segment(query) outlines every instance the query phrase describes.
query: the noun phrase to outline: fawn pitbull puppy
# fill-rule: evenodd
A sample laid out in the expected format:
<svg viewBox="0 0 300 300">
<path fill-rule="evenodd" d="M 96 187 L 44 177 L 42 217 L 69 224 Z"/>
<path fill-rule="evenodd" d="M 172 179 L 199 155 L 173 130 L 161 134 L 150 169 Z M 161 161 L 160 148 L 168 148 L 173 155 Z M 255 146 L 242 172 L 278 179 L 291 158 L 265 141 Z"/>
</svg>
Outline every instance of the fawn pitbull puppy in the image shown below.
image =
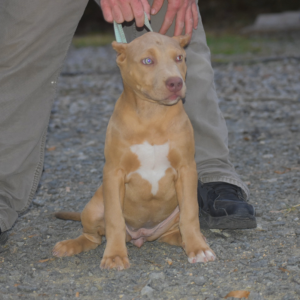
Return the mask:
<svg viewBox="0 0 300 300">
<path fill-rule="evenodd" d="M 192 126 L 184 110 L 182 100 L 186 90 L 185 81 L 186 70 L 184 46 L 189 42 L 189 36 L 168 37 L 150 31 L 128 44 L 113 42 L 112 46 L 118 54 L 117 61 L 123 80 L 124 90 L 117 102 L 107 128 L 105 147 L 105 165 L 103 171 L 103 183 L 81 213 L 71 213 L 63 212 L 55 214 L 59 218 L 66 219 L 81 220 L 83 227 L 83 233 L 79 238 L 58 242 L 53 249 L 53 255 L 60 257 L 73 255 L 96 248 L 101 242 L 101 236 L 106 235 L 107 243 L 100 266 L 104 269 L 127 269 L 130 265 L 127 252 L 126 243 L 130 241 L 140 248 L 144 242 L 156 240 L 174 245 L 182 246 L 186 253 L 190 263 L 214 261 L 215 253 L 210 249 L 200 231 L 197 197 L 197 173 L 194 158 L 194 139 Z"/>
</svg>

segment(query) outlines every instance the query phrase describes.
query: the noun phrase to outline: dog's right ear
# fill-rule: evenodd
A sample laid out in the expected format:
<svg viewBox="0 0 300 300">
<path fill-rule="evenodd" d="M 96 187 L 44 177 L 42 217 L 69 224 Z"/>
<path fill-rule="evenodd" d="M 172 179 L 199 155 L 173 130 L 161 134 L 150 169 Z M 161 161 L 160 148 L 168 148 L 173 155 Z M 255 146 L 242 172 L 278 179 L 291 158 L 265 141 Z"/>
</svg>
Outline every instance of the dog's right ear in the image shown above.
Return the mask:
<svg viewBox="0 0 300 300">
<path fill-rule="evenodd" d="M 189 43 L 191 39 L 191 35 L 190 34 L 186 34 L 186 35 L 175 36 L 171 37 L 176 40 L 180 45 L 182 48 L 186 47 L 188 43 Z"/>
<path fill-rule="evenodd" d="M 113 48 L 117 53 L 118 54 L 117 61 L 118 64 L 124 61 L 124 60 L 126 56 L 126 49 L 128 45 L 129 44 L 123 43 L 119 43 L 115 41 L 111 43 Z"/>
</svg>

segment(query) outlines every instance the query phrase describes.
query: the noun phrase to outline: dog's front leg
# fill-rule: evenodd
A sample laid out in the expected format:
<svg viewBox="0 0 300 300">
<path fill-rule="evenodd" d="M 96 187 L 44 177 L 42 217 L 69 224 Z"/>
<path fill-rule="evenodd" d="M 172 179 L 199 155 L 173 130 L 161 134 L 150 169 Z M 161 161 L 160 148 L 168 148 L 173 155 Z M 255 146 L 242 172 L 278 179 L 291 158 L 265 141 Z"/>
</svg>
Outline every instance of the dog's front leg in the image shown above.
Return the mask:
<svg viewBox="0 0 300 300">
<path fill-rule="evenodd" d="M 103 177 L 104 214 L 105 220 L 105 233 L 107 242 L 103 257 L 101 262 L 100 267 L 104 269 L 116 269 L 120 270 L 128 268 L 130 266 L 127 253 L 126 242 L 126 229 L 125 222 L 122 211 L 125 190 L 124 181 L 125 174 L 123 170 L 119 169 L 114 169 L 104 168 Z"/>
<path fill-rule="evenodd" d="M 176 191 L 178 199 L 180 211 L 180 220 L 179 225 L 182 238 L 183 247 L 188 257 L 189 263 L 204 262 L 215 260 L 215 254 L 206 243 L 203 236 L 200 231 L 199 216 L 199 210 L 197 198 L 197 183 L 198 181 L 196 167 L 192 165 L 190 166 L 185 166 L 181 167 L 178 173 L 178 178 L 176 184 Z"/>
</svg>

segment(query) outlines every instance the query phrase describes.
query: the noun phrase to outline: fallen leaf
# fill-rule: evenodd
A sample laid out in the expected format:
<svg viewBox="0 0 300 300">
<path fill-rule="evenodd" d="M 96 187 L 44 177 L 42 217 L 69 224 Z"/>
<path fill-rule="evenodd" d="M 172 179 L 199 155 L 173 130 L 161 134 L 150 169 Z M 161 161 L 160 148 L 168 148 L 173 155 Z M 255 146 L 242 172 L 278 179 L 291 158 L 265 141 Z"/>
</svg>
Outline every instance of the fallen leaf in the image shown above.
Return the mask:
<svg viewBox="0 0 300 300">
<path fill-rule="evenodd" d="M 54 257 L 51 258 L 40 260 L 37 262 L 41 263 L 54 260 L 56 258 Z"/>
<path fill-rule="evenodd" d="M 284 268 L 280 267 L 279 270 L 283 271 L 281 272 L 285 272 L 289 273 L 290 271 Z"/>
<path fill-rule="evenodd" d="M 36 234 L 28 236 L 28 238 L 32 238 L 33 237 L 38 236 L 38 234 Z"/>
<path fill-rule="evenodd" d="M 56 146 L 52 146 L 52 147 L 47 148 L 47 151 L 52 151 L 56 150 Z"/>
<path fill-rule="evenodd" d="M 289 168 L 285 168 L 285 170 L 281 171 L 275 170 L 274 173 L 279 174 L 284 174 L 291 171 L 291 169 Z"/>
<path fill-rule="evenodd" d="M 79 292 L 76 292 L 76 293 L 75 297 L 79 297 Z"/>
<path fill-rule="evenodd" d="M 20 285 L 21 284 L 14 284 L 14 287 L 16 287 Z"/>
<path fill-rule="evenodd" d="M 239 290 L 237 291 L 232 291 L 227 294 L 224 298 L 226 299 L 230 297 L 238 298 L 242 299 L 240 298 L 244 298 L 248 299 L 248 297 L 250 294 L 250 292 L 248 291 Z"/>
<path fill-rule="evenodd" d="M 173 263 L 172 259 L 166 258 L 166 262 L 170 265 L 174 264 Z"/>
</svg>

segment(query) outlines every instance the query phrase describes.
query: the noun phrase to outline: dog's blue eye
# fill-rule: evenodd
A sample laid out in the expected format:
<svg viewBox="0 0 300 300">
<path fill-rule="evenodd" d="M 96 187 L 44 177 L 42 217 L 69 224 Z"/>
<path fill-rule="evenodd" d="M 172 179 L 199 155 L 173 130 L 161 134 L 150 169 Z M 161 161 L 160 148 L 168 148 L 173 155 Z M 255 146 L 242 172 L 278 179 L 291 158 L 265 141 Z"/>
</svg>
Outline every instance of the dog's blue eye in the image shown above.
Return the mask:
<svg viewBox="0 0 300 300">
<path fill-rule="evenodd" d="M 176 57 L 176 61 L 182 61 L 183 59 L 183 55 L 179 55 Z"/>
<path fill-rule="evenodd" d="M 142 63 L 146 65 L 149 65 L 153 63 L 153 62 L 150 58 L 146 58 L 142 60 Z"/>
</svg>

